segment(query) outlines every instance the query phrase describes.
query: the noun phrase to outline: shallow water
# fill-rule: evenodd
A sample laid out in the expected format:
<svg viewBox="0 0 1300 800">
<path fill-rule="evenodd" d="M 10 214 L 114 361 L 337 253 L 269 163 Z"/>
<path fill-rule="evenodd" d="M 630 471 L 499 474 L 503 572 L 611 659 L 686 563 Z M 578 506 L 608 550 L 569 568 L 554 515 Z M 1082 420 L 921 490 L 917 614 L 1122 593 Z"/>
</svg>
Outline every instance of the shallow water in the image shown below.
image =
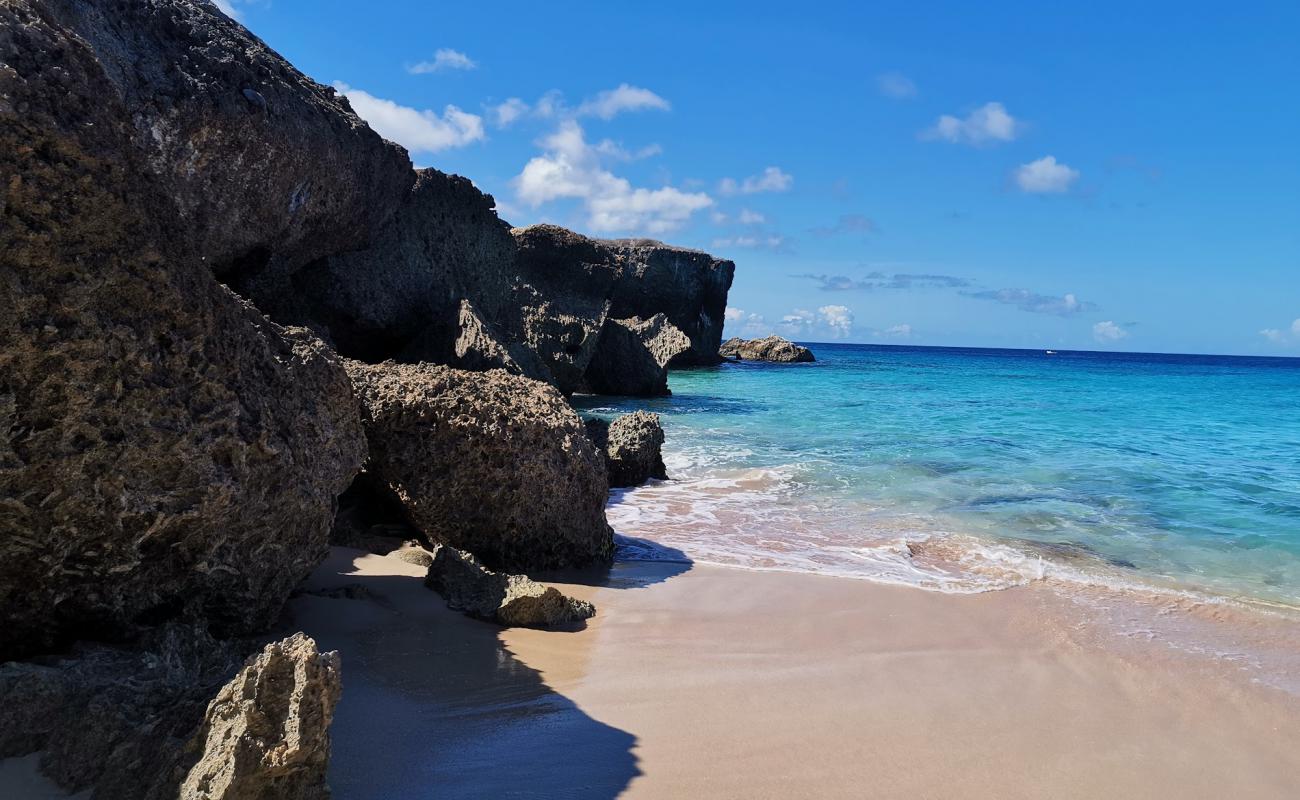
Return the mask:
<svg viewBox="0 0 1300 800">
<path fill-rule="evenodd" d="M 672 480 L 616 494 L 611 498 L 610 523 L 624 536 L 646 538 L 705 563 L 840 574 L 951 592 L 987 591 L 1045 578 L 1119 587 L 1140 585 L 1300 608 L 1300 359 L 1282 359 L 896 347 L 814 344 L 818 362 L 805 365 L 732 364 L 671 373 L 672 397 L 650 401 L 577 398 L 580 409 L 602 415 L 646 407 L 661 414 L 667 436 L 666 459 Z M 653 558 L 654 550 L 630 546 L 628 553 Z"/>
</svg>

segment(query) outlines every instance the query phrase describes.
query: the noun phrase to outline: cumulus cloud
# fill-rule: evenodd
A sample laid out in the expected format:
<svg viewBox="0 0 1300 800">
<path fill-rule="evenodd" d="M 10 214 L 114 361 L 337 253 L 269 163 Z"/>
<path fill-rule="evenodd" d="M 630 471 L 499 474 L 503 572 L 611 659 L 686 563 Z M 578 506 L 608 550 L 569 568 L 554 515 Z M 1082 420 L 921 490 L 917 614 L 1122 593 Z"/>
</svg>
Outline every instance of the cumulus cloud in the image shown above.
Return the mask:
<svg viewBox="0 0 1300 800">
<path fill-rule="evenodd" d="M 1014 305 L 1023 311 L 1068 316 L 1078 313 L 1099 310 L 1095 303 L 1079 300 L 1074 293 L 1068 293 L 1059 297 L 1039 294 L 1026 289 L 1002 289 L 998 290 L 969 291 L 960 293 L 971 298 L 989 300 L 1003 304 Z"/>
<path fill-rule="evenodd" d="M 1014 171 L 1014 180 L 1022 191 L 1030 193 L 1061 193 L 1067 191 L 1080 175 L 1079 171 L 1057 161 L 1054 156 L 1049 155 L 1020 166 Z"/>
<path fill-rule="evenodd" d="M 818 320 L 828 328 L 833 338 L 847 338 L 851 333 L 854 320 L 853 312 L 847 307 L 842 305 L 829 305 L 818 308 Z"/>
<path fill-rule="evenodd" d="M 747 209 L 742 209 L 737 218 L 738 222 L 743 225 L 756 225 L 763 224 L 766 220 L 765 216 L 758 212 Z"/>
<path fill-rule="evenodd" d="M 512 97 L 490 108 L 491 117 L 495 125 L 500 128 L 505 128 L 527 115 L 530 110 L 529 105 L 518 97 Z"/>
<path fill-rule="evenodd" d="M 745 310 L 729 306 L 725 308 L 724 315 L 725 322 L 734 322 L 743 319 L 745 315 Z"/>
<path fill-rule="evenodd" d="M 783 316 L 778 325 L 789 335 L 798 336 L 805 334 L 811 331 L 817 320 L 813 312 L 803 309 L 795 309 L 791 312 Z"/>
<path fill-rule="evenodd" d="M 812 280 L 820 284 L 818 288 L 823 291 L 857 291 L 959 288 L 969 286 L 970 282 L 966 279 L 951 275 L 919 273 L 896 273 L 890 274 L 874 271 L 860 278 L 851 278 L 847 276 L 809 273 L 792 276 Z"/>
<path fill-rule="evenodd" d="M 904 75 L 896 71 L 891 71 L 877 75 L 875 80 L 878 91 L 884 96 L 896 99 L 904 99 L 916 96 L 917 88 L 914 82 Z"/>
<path fill-rule="evenodd" d="M 732 178 L 724 178 L 720 181 L 718 189 L 721 194 L 728 195 L 745 195 L 769 192 L 784 192 L 789 190 L 793 183 L 793 177 L 776 166 L 770 166 L 765 168 L 761 174 L 750 176 L 738 181 Z"/>
<path fill-rule="evenodd" d="M 593 231 L 660 234 L 677 229 L 696 212 L 711 206 L 714 200 L 704 193 L 685 192 L 670 186 L 653 189 L 632 186 L 627 179 L 617 176 L 604 167 L 602 160 L 609 155 L 586 142 L 583 129 L 575 120 L 563 120 L 556 131 L 542 141 L 543 153 L 531 159 L 512 183 L 519 200 L 534 208 L 553 200 L 569 198 L 578 199 L 584 203 L 588 216 L 588 225 Z"/>
<path fill-rule="evenodd" d="M 736 307 L 727 307 L 724 314 L 726 328 L 733 330 L 737 325 L 741 326 L 742 332 L 748 335 L 767 334 L 771 329 L 763 315 L 756 313 L 750 313 Z"/>
<path fill-rule="evenodd" d="M 1094 339 L 1101 343 L 1114 343 L 1128 337 L 1129 333 L 1124 327 L 1112 321 L 1100 321 L 1093 325 L 1092 330 Z"/>
<path fill-rule="evenodd" d="M 862 214 L 845 214 L 840 216 L 835 225 L 814 227 L 810 232 L 817 236 L 826 237 L 844 234 L 857 233 L 863 234 L 873 232 L 876 228 L 874 221 Z"/>
<path fill-rule="evenodd" d="M 480 116 L 466 112 L 453 105 L 447 105 L 441 115 L 431 110 L 421 110 L 401 105 L 336 81 L 333 87 L 347 97 L 357 114 L 382 136 L 404 146 L 410 151 L 431 153 L 467 145 L 485 138 L 483 120 Z"/>
<path fill-rule="evenodd" d="M 1009 114 L 1001 103 L 989 102 L 971 112 L 962 119 L 951 115 L 942 115 L 932 127 L 922 132 L 922 138 L 934 140 L 981 145 L 1015 140 L 1023 124 Z"/>
<path fill-rule="evenodd" d="M 623 83 L 614 89 L 602 91 L 582 103 L 577 110 L 577 114 L 595 116 L 608 121 L 622 112 L 650 110 L 669 110 L 671 107 L 668 101 L 650 90 Z"/>
<path fill-rule="evenodd" d="M 458 70 L 463 71 L 476 69 L 478 65 L 464 53 L 450 48 L 441 48 L 436 51 L 433 59 L 429 61 L 422 61 L 407 67 L 407 71 L 411 74 L 424 74 L 452 70 Z"/>
<path fill-rule="evenodd" d="M 1291 323 L 1289 330 L 1273 328 L 1267 328 L 1259 331 L 1260 335 L 1275 344 L 1281 345 L 1300 344 L 1300 318 L 1298 318 Z"/>
</svg>

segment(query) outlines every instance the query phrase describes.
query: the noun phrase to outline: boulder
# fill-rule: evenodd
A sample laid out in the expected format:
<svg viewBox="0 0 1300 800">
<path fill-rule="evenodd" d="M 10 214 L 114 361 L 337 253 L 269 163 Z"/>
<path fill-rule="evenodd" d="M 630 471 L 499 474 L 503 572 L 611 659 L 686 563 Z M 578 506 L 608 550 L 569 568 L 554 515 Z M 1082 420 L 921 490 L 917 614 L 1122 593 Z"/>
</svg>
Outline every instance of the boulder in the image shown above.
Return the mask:
<svg viewBox="0 0 1300 800">
<path fill-rule="evenodd" d="M 165 35 L 153 23 L 189 38 L 188 20 L 214 17 L 202 3 L 111 4 L 142 29 L 104 20 L 98 3 L 31 3 L 24 0 L 0 5 L 0 174 L 6 175 L 0 218 L 0 430 L 0 661 L 48 650 L 77 637 L 123 640 L 170 619 L 200 622 L 221 637 L 262 631 L 276 618 L 289 591 L 323 557 L 336 499 L 359 468 L 365 449 L 357 401 L 339 361 L 306 331 L 281 329 L 218 283 L 192 243 L 190 211 L 178 210 L 177 191 L 139 151 L 137 119 L 124 103 L 120 51 L 89 44 L 107 32 L 63 28 L 63 17 L 120 29 L 133 40 Z M 145 7 L 174 23 L 138 18 Z"/>
<path fill-rule="evenodd" d="M 103 94 L 96 98 L 122 109 L 131 146 L 143 156 L 138 166 L 147 170 L 180 213 L 177 222 L 199 255 L 222 279 L 263 307 L 273 285 L 285 286 L 292 270 L 327 255 L 363 246 L 399 204 L 413 177 L 406 151 L 376 135 L 335 90 L 307 78 L 245 28 L 203 0 L 58 0 L 50 2 L 17 1 L 36 7 L 51 26 L 77 36 L 99 64 Z"/>
<path fill-rule="evenodd" d="M 747 340 L 736 338 L 730 339 L 721 346 L 719 352 L 722 356 L 739 360 L 757 360 L 782 363 L 813 362 L 815 358 L 809 349 L 795 344 L 779 336 L 772 335 L 761 339 Z"/>
<path fill-rule="evenodd" d="M 451 609 L 461 611 L 472 617 L 496 622 L 504 626 L 546 628 L 571 624 L 593 617 L 596 611 L 590 603 L 570 598 L 552 587 L 548 587 L 524 576 L 498 573 L 484 568 L 472 554 L 444 545 L 435 546 L 425 581 L 427 586 L 442 595 Z"/>
<path fill-rule="evenodd" d="M 180 800 L 327 800 L 326 770 L 330 752 L 329 726 L 341 691 L 340 662 L 338 652 L 319 653 L 314 641 L 301 632 L 268 646 L 248 660 L 244 667 L 211 701 L 193 743 L 201 747 L 199 757 L 186 776 L 179 794 Z"/>
<path fill-rule="evenodd" d="M 667 382 L 668 366 L 675 358 L 691 350 L 690 340 L 668 320 L 666 314 L 658 314 L 649 319 L 607 319 L 585 377 L 585 386 L 589 391 L 600 394 L 652 397 L 670 394 Z"/>
<path fill-rule="evenodd" d="M 328 725 L 340 691 L 338 654 L 318 654 L 314 641 L 300 633 L 260 649 L 245 641 L 218 642 L 199 626 L 168 625 L 152 630 L 136 649 L 82 644 L 62 658 L 0 664 L 0 759 L 40 752 L 40 771 L 69 793 L 89 789 L 92 800 L 200 800 L 237 798 L 315 800 L 329 797 L 323 782 L 329 751 Z M 244 654 L 255 651 L 240 670 Z"/>
<path fill-rule="evenodd" d="M 617 417 L 612 422 L 597 418 L 584 421 L 588 434 L 605 456 L 610 488 L 621 488 L 641 485 L 651 478 L 661 480 L 668 479 L 662 456 L 664 433 L 657 414 L 643 411 L 639 411 Z"/>
<path fill-rule="evenodd" d="M 427 364 L 346 364 L 366 411 L 365 427 L 369 446 L 368 470 L 402 501 L 408 518 L 429 540 L 472 550 L 492 568 L 519 571 L 581 565 L 610 559 L 613 535 L 603 515 L 607 486 L 601 456 L 586 436 L 580 420 L 558 391 L 545 384 L 498 370 L 480 373 Z"/>
</svg>

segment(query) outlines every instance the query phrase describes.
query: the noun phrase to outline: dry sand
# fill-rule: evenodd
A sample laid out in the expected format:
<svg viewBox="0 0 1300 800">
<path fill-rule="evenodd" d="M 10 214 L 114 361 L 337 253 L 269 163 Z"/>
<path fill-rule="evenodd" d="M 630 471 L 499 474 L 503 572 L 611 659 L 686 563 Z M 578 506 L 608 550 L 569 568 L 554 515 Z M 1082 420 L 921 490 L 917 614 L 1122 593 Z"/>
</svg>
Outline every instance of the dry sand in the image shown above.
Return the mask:
<svg viewBox="0 0 1300 800">
<path fill-rule="evenodd" d="M 345 692 L 336 716 L 331 781 L 337 800 L 444 797 L 523 798 L 849 797 L 906 798 L 1300 798 L 1300 704 L 1295 696 L 1258 684 L 1235 667 L 1178 655 L 1159 645 L 1116 640 L 1083 618 L 1078 607 L 1037 586 L 972 596 L 952 596 L 847 579 L 681 565 L 620 564 L 596 586 L 566 584 L 565 590 L 596 602 L 600 614 L 579 632 L 504 630 L 451 613 L 420 581 L 422 570 L 394 559 L 338 549 L 311 580 L 317 588 L 360 583 L 369 598 L 300 597 L 292 603 L 293 623 L 343 655 Z"/>
</svg>

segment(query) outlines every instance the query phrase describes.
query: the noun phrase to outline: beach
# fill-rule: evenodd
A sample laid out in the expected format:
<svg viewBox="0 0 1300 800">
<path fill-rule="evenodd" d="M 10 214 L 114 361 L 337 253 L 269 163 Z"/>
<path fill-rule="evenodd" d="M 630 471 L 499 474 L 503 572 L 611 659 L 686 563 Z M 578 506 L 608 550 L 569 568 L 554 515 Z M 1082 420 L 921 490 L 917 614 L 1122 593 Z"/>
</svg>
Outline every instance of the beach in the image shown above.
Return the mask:
<svg viewBox="0 0 1300 800">
<path fill-rule="evenodd" d="M 618 563 L 605 575 L 562 576 L 555 586 L 595 603 L 600 613 L 579 631 L 503 629 L 453 613 L 421 583 L 422 569 L 396 559 L 337 548 L 307 583 L 313 591 L 355 584 L 365 589 L 300 596 L 290 604 L 291 624 L 344 655 L 344 694 L 335 715 L 330 781 L 336 797 L 352 799 L 406 796 L 628 798 L 713 797 L 1294 797 L 1300 772 L 1300 704 L 1296 696 L 1263 683 L 1230 661 L 1195 656 L 1132 637 L 1115 637 L 1103 623 L 1043 584 L 962 596 L 836 577 L 679 564 Z"/>
</svg>

